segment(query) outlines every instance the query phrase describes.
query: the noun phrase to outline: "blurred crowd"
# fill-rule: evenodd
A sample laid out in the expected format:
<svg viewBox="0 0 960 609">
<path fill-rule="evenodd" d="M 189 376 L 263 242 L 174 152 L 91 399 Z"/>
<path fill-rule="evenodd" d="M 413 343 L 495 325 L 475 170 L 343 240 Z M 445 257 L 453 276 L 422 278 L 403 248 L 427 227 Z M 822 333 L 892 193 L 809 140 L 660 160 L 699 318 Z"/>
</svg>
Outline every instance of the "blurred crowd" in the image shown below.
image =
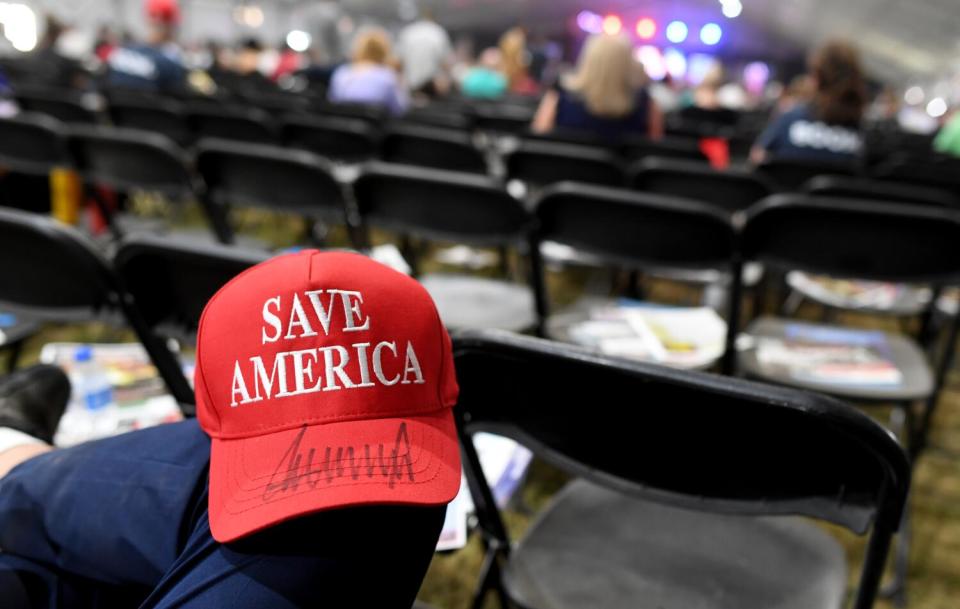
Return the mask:
<svg viewBox="0 0 960 609">
<path fill-rule="evenodd" d="M 864 74 L 855 46 L 843 41 L 830 42 L 811 54 L 806 71 L 784 83 L 778 81 L 748 82 L 746 76 L 734 77 L 717 62 L 694 83 L 664 73 L 659 80 L 650 79 L 627 36 L 596 34 L 577 44 L 575 65 L 564 61 L 572 49 L 514 26 L 492 44 L 478 48 L 472 38 L 454 39 L 428 12 L 395 32 L 372 26 L 359 26 L 338 54 L 316 38 L 271 45 L 251 37 L 229 45 L 212 42 L 183 45 L 177 40 L 181 16 L 177 0 L 147 0 L 144 8 L 148 35 L 139 40 L 104 25 L 81 63 L 60 53 L 58 41 L 69 28 L 51 17 L 36 48 L 18 61 L 29 64 L 32 76 L 56 86 L 79 88 L 101 86 L 214 95 L 238 85 L 314 93 L 333 103 L 355 103 L 381 106 L 393 115 L 446 98 L 519 101 L 536 106 L 533 131 L 580 130 L 602 137 L 621 137 L 627 133 L 659 138 L 664 132 L 664 115 L 692 109 L 714 114 L 754 112 L 769 120 L 750 154 L 758 162 L 773 155 L 841 159 L 856 156 L 861 146 L 860 128 L 865 120 L 928 133 L 939 131 L 935 146 L 940 151 L 960 155 L 960 114 L 946 110 L 937 119 L 903 102 L 903 94 L 871 85 Z M 99 73 L 100 83 L 84 82 Z M 0 47 L 0 56 L 15 53 Z"/>
</svg>

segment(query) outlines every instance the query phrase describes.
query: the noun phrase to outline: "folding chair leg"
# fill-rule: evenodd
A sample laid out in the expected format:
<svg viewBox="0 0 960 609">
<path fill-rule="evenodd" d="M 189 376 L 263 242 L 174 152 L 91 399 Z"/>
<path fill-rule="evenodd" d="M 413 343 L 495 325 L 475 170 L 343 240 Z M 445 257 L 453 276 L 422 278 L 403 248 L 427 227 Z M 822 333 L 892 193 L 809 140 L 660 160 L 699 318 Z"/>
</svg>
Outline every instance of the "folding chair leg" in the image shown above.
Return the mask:
<svg viewBox="0 0 960 609">
<path fill-rule="evenodd" d="M 500 554 L 495 550 L 491 550 L 486 553 L 481 567 L 480 575 L 477 588 L 474 594 L 470 609 L 482 609 L 488 593 L 492 588 L 496 592 L 501 609 L 509 609 L 511 605 L 503 589 L 500 574 Z"/>
<path fill-rule="evenodd" d="M 7 349 L 8 357 L 6 365 L 7 370 L 10 374 L 15 371 L 22 351 L 24 340 L 20 340 L 8 345 Z"/>
<path fill-rule="evenodd" d="M 902 608 L 907 606 L 907 581 L 909 566 L 909 559 L 912 536 L 911 531 L 911 511 L 908 494 L 907 504 L 903 512 L 897 538 L 897 547 L 894 555 L 893 572 L 893 578 L 880 590 L 880 596 L 891 600 L 895 607 Z"/>
<path fill-rule="evenodd" d="M 794 316 L 804 300 L 803 295 L 796 291 L 792 290 L 790 292 L 784 300 L 781 309 L 781 313 L 785 316 Z"/>
</svg>

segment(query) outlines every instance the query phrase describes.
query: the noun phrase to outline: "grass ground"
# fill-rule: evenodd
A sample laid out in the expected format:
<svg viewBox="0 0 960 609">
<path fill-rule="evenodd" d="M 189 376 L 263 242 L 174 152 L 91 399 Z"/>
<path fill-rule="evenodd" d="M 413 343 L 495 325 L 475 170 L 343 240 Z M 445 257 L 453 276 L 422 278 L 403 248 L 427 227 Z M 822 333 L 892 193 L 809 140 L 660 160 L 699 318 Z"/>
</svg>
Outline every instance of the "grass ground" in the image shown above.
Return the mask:
<svg viewBox="0 0 960 609">
<path fill-rule="evenodd" d="M 960 605 L 960 373 L 954 372 L 943 395 L 934 424 L 930 447 L 920 460 L 916 469 L 911 498 L 914 538 L 911 550 L 908 590 L 910 609 L 957 609 Z M 420 598 L 440 609 L 468 608 L 479 571 L 482 549 L 476 536 L 472 536 L 467 547 L 455 552 L 436 555 L 420 592 Z M 545 464 L 535 461 L 521 493 L 523 510 L 512 510 L 506 515 L 508 526 L 516 540 L 530 521 L 530 513 L 540 509 L 563 484 L 564 476 Z M 25 361 L 34 360 L 43 343 L 63 340 L 99 342 L 131 340 L 129 333 L 93 323 L 82 327 L 49 327 L 29 343 L 24 356 Z M 300 228 L 296 222 L 270 219 L 252 213 L 242 219 L 245 227 L 276 246 L 291 246 Z M 551 295 L 561 303 L 571 300 L 589 286 L 608 283 L 608 279 L 580 270 L 568 270 L 550 276 Z M 848 551 L 851 563 L 851 587 L 863 550 L 863 540 L 843 531 L 831 528 Z M 651 286 L 654 296 L 671 301 L 690 302 L 693 296 L 684 290 L 657 284 Z M 344 247 L 347 243 L 343 231 L 333 230 L 329 236 L 331 245 Z M 878 320 L 856 319 L 855 323 L 873 324 Z M 880 601 L 878 607 L 891 607 L 888 601 Z M 374 241 L 381 241 L 384 236 L 374 235 Z"/>
</svg>

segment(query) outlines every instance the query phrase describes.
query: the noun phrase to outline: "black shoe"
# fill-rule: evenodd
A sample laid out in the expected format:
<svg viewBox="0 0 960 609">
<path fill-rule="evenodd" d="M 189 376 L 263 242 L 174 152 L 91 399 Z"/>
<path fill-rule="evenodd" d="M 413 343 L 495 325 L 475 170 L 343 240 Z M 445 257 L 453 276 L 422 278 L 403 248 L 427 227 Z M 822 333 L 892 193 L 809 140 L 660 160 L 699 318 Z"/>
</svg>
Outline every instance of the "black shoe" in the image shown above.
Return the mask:
<svg viewBox="0 0 960 609">
<path fill-rule="evenodd" d="M 71 389 L 69 379 L 61 369 L 55 366 L 41 364 L 22 369 L 0 378 L 0 427 L 10 427 L 31 435 L 48 443 L 52 443 L 53 436 L 69 400 Z"/>
</svg>

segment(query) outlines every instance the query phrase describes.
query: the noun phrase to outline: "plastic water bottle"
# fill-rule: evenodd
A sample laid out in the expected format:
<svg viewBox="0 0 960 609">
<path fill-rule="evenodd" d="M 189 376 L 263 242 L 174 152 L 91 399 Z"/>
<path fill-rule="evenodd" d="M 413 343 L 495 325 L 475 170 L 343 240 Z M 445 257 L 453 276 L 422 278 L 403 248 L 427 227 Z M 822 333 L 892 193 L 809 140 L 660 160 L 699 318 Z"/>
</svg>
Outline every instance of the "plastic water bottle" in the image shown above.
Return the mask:
<svg viewBox="0 0 960 609">
<path fill-rule="evenodd" d="M 93 351 L 90 345 L 79 346 L 74 355 L 74 365 L 70 377 L 72 388 L 71 399 L 58 431 L 57 443 L 63 445 L 73 444 L 115 433 L 117 425 L 116 406 L 114 400 L 113 389 L 108 377 L 93 359 Z"/>
</svg>

